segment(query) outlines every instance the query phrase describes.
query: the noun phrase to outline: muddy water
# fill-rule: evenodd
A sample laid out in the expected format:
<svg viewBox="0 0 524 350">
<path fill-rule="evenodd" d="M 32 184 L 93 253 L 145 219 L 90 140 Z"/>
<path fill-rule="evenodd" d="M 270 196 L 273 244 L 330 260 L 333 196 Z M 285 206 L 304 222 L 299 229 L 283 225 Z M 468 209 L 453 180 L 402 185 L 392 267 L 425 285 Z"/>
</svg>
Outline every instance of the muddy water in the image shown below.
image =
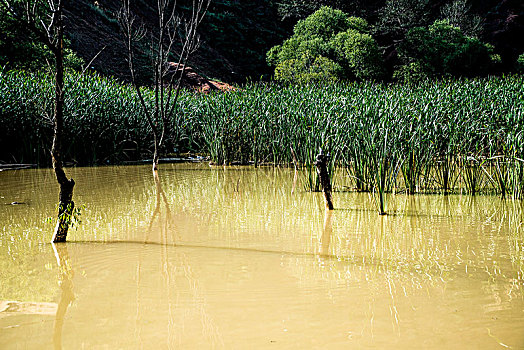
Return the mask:
<svg viewBox="0 0 524 350">
<path fill-rule="evenodd" d="M 305 193 L 300 176 L 295 186 L 293 171 L 286 169 L 214 168 L 202 164 L 186 165 L 162 165 L 159 181 L 154 180 L 149 166 L 78 168 L 68 170 L 76 181 L 75 198 L 77 205 L 84 204 L 79 227 L 69 234 L 70 243 L 54 246 L 49 243 L 54 225 L 44 220 L 54 212 L 57 189 L 51 170 L 0 171 L 0 348 L 129 349 L 230 349 L 303 348 L 342 349 L 355 348 L 424 349 L 463 348 L 473 349 L 524 348 L 524 262 L 523 203 L 486 196 L 393 196 L 389 203 L 391 215 L 379 217 L 368 194 L 335 193 L 335 211 L 326 215 L 320 194 Z"/>
</svg>

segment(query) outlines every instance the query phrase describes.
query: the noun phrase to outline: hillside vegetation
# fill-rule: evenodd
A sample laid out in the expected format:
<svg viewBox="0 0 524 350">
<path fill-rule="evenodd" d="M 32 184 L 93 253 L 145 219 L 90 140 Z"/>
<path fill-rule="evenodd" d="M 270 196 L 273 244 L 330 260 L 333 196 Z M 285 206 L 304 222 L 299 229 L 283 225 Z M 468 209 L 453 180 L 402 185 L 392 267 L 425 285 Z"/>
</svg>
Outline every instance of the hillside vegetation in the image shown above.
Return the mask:
<svg viewBox="0 0 524 350">
<path fill-rule="evenodd" d="M 282 0 L 213 0 L 207 15 L 200 28 L 201 47 L 190 63 L 202 75 L 230 82 L 244 82 L 248 79 L 257 80 L 261 77 L 269 78 L 275 71 L 266 64 L 266 52 L 291 36 L 297 20 L 304 19 L 324 5 L 341 10 L 351 16 L 360 17 L 370 25 L 364 33 L 360 33 L 362 40 L 367 34 L 375 41 L 384 64 L 386 79 L 392 78 L 394 70 L 403 64 L 404 47 L 409 30 L 419 27 L 427 28 L 438 20 L 447 19 L 452 26 L 460 27 L 464 34 L 476 38 L 492 46 L 492 53 L 500 57 L 499 65 L 489 73 L 515 71 L 518 56 L 524 52 L 524 42 L 521 38 L 524 31 L 524 3 L 518 0 L 493 1 L 463 0 L 438 1 L 418 0 L 385 0 L 368 1 L 304 0 L 300 1 Z M 128 79 L 128 71 L 124 56 L 125 51 L 116 15 L 120 7 L 120 0 L 79 0 L 69 3 L 67 10 L 67 21 L 66 32 L 71 53 L 75 53 L 84 63 L 90 61 L 99 51 L 104 50 L 91 65 L 96 71 L 123 79 Z M 7 65 L 12 68 L 38 68 L 46 65 L 46 53 L 41 45 L 33 44 L 33 39 L 0 12 L 0 65 Z M 155 10 L 152 2 L 136 0 L 134 4 L 135 13 L 147 27 L 155 24 Z M 141 72 L 144 82 L 148 80 L 147 59 L 147 45 L 144 45 Z M 72 60 L 71 66 L 80 65 L 81 60 Z"/>
</svg>

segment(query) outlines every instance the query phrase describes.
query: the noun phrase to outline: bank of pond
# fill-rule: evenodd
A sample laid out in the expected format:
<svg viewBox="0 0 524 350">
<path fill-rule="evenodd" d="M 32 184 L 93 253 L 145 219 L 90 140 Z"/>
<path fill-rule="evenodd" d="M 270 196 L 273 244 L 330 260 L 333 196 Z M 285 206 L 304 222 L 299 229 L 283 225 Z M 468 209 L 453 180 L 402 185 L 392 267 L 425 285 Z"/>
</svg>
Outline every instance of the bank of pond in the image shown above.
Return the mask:
<svg viewBox="0 0 524 350">
<path fill-rule="evenodd" d="M 308 169 L 305 185 L 309 190 L 318 188 L 313 162 L 320 149 L 330 156 L 331 170 L 338 169 L 337 175 L 351 179 L 351 185 L 345 189 L 374 192 L 379 197 L 391 192 L 488 193 L 523 198 L 524 188 L 524 75 L 475 79 L 446 79 L 422 82 L 415 85 L 392 85 L 356 82 L 318 86 L 286 86 L 260 83 L 248 84 L 233 91 L 204 94 L 187 91 L 182 92 L 173 117 L 167 126 L 167 139 L 162 151 L 163 155 L 196 154 L 207 156 L 212 163 L 221 165 L 234 163 L 259 165 L 294 166 Z M 153 137 L 136 94 L 131 86 L 94 74 L 79 75 L 69 74 L 66 93 L 65 154 L 67 159 L 78 165 L 113 164 L 150 157 L 153 146 Z M 0 161 L 48 165 L 52 130 L 50 120 L 53 104 L 52 80 L 47 74 L 15 71 L 1 71 L 0 77 Z M 146 103 L 154 103 L 154 91 L 143 88 Z"/>
</svg>

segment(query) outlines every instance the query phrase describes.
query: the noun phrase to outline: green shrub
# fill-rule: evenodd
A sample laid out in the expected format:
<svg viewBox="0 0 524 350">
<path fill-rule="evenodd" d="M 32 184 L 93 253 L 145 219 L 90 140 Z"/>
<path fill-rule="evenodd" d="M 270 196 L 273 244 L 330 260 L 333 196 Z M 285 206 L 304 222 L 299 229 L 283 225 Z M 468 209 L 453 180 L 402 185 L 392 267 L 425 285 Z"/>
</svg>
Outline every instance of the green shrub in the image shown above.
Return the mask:
<svg viewBox="0 0 524 350">
<path fill-rule="evenodd" d="M 305 54 L 299 59 L 291 59 L 281 62 L 275 69 L 275 79 L 285 83 L 298 83 L 302 84 L 338 81 L 341 69 L 340 65 L 339 65 L 328 58 L 322 56 L 312 57 Z"/>
<path fill-rule="evenodd" d="M 410 84 L 419 82 L 429 78 L 430 76 L 429 72 L 430 70 L 419 62 L 412 62 L 401 66 L 395 71 L 393 75 L 393 79 L 401 82 Z"/>
<path fill-rule="evenodd" d="M 267 54 L 267 61 L 271 66 L 275 66 L 275 79 L 282 82 L 307 82 L 312 80 L 301 78 L 312 76 L 314 80 L 321 76 L 330 80 L 351 79 L 381 79 L 384 71 L 382 57 L 376 42 L 369 33 L 369 25 L 364 19 L 350 16 L 339 10 L 335 10 L 324 6 L 305 19 L 298 22 L 295 27 L 293 36 L 282 43 L 270 49 Z M 302 75 L 300 69 L 304 70 Z"/>
<path fill-rule="evenodd" d="M 522 73 L 524 73 L 524 53 L 522 53 L 518 58 L 516 64 L 517 62 L 517 72 Z"/>
<path fill-rule="evenodd" d="M 347 15 L 343 12 L 339 10 L 335 10 L 329 7 L 324 6 L 303 20 L 298 21 L 294 28 L 294 36 L 303 38 L 312 37 L 319 37 L 328 40 L 339 32 L 344 31 L 350 28 L 349 26 L 350 22 Z"/>
<path fill-rule="evenodd" d="M 377 80 L 383 77 L 384 72 L 382 58 L 376 41 L 368 34 L 364 34 L 352 29 L 351 29 L 336 35 L 331 44 L 335 51 L 338 57 L 342 57 L 354 76 L 362 80 L 369 79 Z"/>
<path fill-rule="evenodd" d="M 450 25 L 446 19 L 441 21 L 436 21 L 428 27 L 419 27 L 409 30 L 404 41 L 399 48 L 399 54 L 406 64 L 417 62 L 420 66 L 425 68 L 427 75 L 433 75 L 475 76 L 484 72 L 491 66 L 492 62 L 491 57 L 493 48 L 476 38 L 465 36 L 462 32 L 460 28 Z"/>
</svg>

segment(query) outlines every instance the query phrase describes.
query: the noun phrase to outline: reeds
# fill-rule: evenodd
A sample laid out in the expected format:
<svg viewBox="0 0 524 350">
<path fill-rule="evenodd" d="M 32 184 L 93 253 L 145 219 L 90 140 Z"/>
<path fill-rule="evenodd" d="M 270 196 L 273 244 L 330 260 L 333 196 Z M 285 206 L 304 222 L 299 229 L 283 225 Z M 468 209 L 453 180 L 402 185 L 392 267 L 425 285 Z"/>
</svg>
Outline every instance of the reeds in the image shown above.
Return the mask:
<svg viewBox="0 0 524 350">
<path fill-rule="evenodd" d="M 393 191 L 446 193 L 462 191 L 472 194 L 483 192 L 497 193 L 503 196 L 510 192 L 516 197 L 521 197 L 524 174 L 524 143 L 520 143 L 524 131 L 522 119 L 524 107 L 523 76 L 467 80 L 446 80 L 426 82 L 418 86 L 386 85 L 366 83 L 353 83 L 322 86 L 288 87 L 254 85 L 232 93 L 206 97 L 212 100 L 204 110 L 194 110 L 192 117 L 203 123 L 199 129 L 209 128 L 208 119 L 218 117 L 221 121 L 214 120 L 215 132 L 236 136 L 228 139 L 215 137 L 213 133 L 202 134 L 201 138 L 214 145 L 215 152 L 208 152 L 217 163 L 227 164 L 237 160 L 278 164 L 290 164 L 293 160 L 289 149 L 294 148 L 298 161 L 309 170 L 316 152 L 321 148 L 330 153 L 334 165 L 345 167 L 357 190 L 375 192 L 379 211 L 384 213 L 386 194 Z M 307 176 L 306 185 L 315 190 L 315 176 Z M 236 155 L 232 156 L 231 147 L 236 147 Z M 253 146 L 243 150 L 242 145 Z"/>
<path fill-rule="evenodd" d="M 394 191 L 447 193 L 461 191 L 473 194 L 481 192 L 497 193 L 502 196 L 524 197 L 524 77 L 520 75 L 467 80 L 448 79 L 424 82 L 417 86 L 364 83 L 351 83 L 316 86 L 284 87 L 272 84 L 249 84 L 232 92 L 203 94 L 184 92 L 180 98 L 177 112 L 170 125 L 167 146 L 163 153 L 192 152 L 207 154 L 215 164 L 291 165 L 294 161 L 293 150 L 299 167 L 307 169 L 304 184 L 313 191 L 317 186 L 313 162 L 320 148 L 330 156 L 330 167 L 343 167 L 355 190 L 374 192 L 379 212 L 386 212 L 387 194 Z M 70 82 L 79 80 L 68 89 L 66 117 L 67 138 L 71 143 L 66 155 L 82 164 L 95 164 L 147 157 L 152 150 L 152 143 L 134 91 L 125 84 L 95 75 L 69 76 Z M 50 106 L 47 101 L 51 92 L 49 82 L 45 75 L 20 72 L 0 72 L 0 121 L 2 157 L 35 162 L 48 158 L 45 149 L 50 130 L 43 117 Z M 152 98 L 146 88 L 145 97 Z"/>
</svg>

